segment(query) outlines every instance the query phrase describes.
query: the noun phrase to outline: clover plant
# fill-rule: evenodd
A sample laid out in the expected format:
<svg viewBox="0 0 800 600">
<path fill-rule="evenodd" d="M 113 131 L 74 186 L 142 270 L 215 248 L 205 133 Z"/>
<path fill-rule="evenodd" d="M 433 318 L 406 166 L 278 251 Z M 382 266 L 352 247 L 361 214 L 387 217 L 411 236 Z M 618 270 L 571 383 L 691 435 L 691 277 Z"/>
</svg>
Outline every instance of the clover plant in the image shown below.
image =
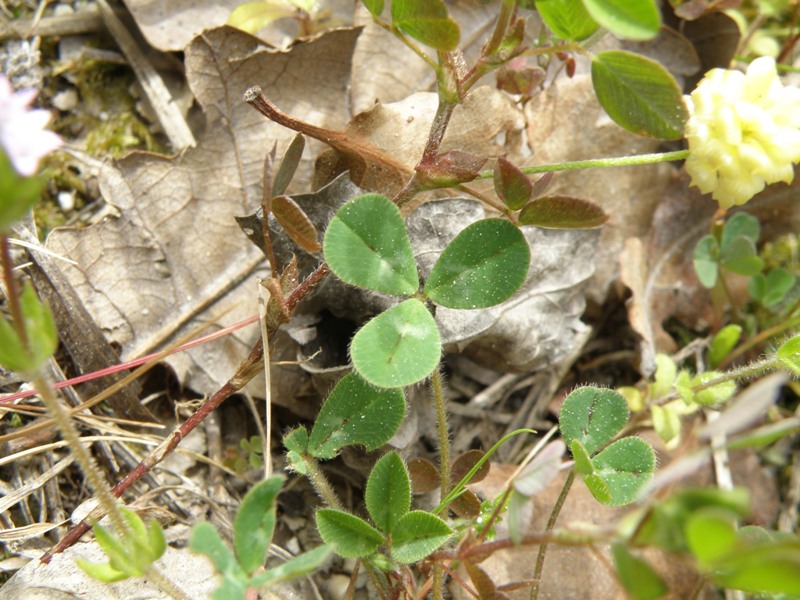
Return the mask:
<svg viewBox="0 0 800 600">
<path fill-rule="evenodd" d="M 374 20 L 413 48 L 438 74 L 440 103 L 426 150 L 407 185 L 391 199 L 379 193 L 365 193 L 345 202 L 327 224 L 321 245 L 315 226 L 280 189 L 265 206 L 300 248 L 314 254 L 321 247 L 326 269 L 347 284 L 397 298 L 394 305 L 363 323 L 348 345 L 354 370 L 334 385 L 311 428 L 297 427 L 284 436 L 289 468 L 308 477 L 328 506 L 317 510 L 316 523 L 321 537 L 342 557 L 361 559 L 382 594 L 397 593 L 391 575 L 407 564 L 429 561 L 439 570 L 438 556 L 462 561 L 474 587 L 489 597 L 498 592 L 480 566 L 482 544 L 504 512 L 508 515 L 512 543 L 530 543 L 521 526 L 531 498 L 558 476 L 567 447 L 575 459 L 551 518 L 533 573 L 532 599 L 537 597 L 547 544 L 561 535 L 552 528 L 574 477 L 579 476 L 597 501 L 609 506 L 631 505 L 645 495 L 656 470 L 656 455 L 650 444 L 636 435 L 624 435 L 631 416 L 648 408 L 655 430 L 666 440 L 678 439 L 682 416 L 727 402 L 736 394 L 735 376 L 722 371 L 691 372 L 660 355 L 654 381 L 643 390 L 612 390 L 589 386 L 577 388 L 566 398 L 559 415 L 560 440 L 545 447 L 499 497 L 483 504 L 464 486 L 476 480 L 490 454 L 451 460 L 440 369 L 442 350 L 435 307 L 476 311 L 507 301 L 527 277 L 532 252 L 519 227 L 585 228 L 602 226 L 610 217 L 592 201 L 547 193 L 553 170 L 631 164 L 686 158 L 686 150 L 651 157 L 578 161 L 560 167 L 519 167 L 500 156 L 491 172 L 479 172 L 486 159 L 457 151 L 437 152 L 451 112 L 478 77 L 522 52 L 522 22 L 515 20 L 515 2 L 502 2 L 500 22 L 507 23 L 485 47 L 473 70 L 455 76 L 448 61 L 435 63 L 415 43 L 434 48 L 440 58 L 458 46 L 460 30 L 441 1 L 393 0 L 384 22 L 384 1 L 363 1 Z M 591 55 L 592 82 L 600 104 L 617 124 L 631 132 L 666 140 L 680 139 L 688 128 L 696 128 L 697 108 L 684 100 L 679 87 L 666 68 L 632 52 L 612 50 Z M 406 462 L 393 450 L 377 460 L 367 480 L 364 498 L 366 517 L 344 509 L 318 462 L 334 459 L 349 445 L 376 451 L 397 432 L 405 412 L 404 387 L 429 381 L 437 416 L 440 460 L 438 467 L 421 459 Z M 420 191 L 460 185 L 478 178 L 492 178 L 497 201 L 480 196 L 500 217 L 482 219 L 466 227 L 444 248 L 427 277 L 421 279 L 401 210 Z M 593 37 L 601 26 L 629 39 L 649 39 L 659 31 L 660 19 L 655 3 L 643 0 L 626 4 L 596 0 L 538 1 L 534 6 L 555 37 L 576 44 Z M 720 269 L 752 275 L 752 297 L 774 305 L 787 285 L 781 272 L 764 274 L 756 250 L 759 226 L 748 217 L 735 215 L 722 231 L 699 242 L 694 261 L 703 284 L 714 285 Z M 711 564 L 735 546 L 735 535 L 697 507 L 687 508 L 684 547 L 696 557 L 699 572 L 718 575 Z M 668 589 L 658 575 L 631 545 L 633 540 L 622 534 L 610 540 L 614 563 L 623 586 L 636 598 L 658 597 Z M 258 93 L 248 92 L 248 102 L 270 118 L 324 141 L 339 139 L 287 118 Z M 710 345 L 709 360 L 714 368 L 732 354 L 742 330 L 731 327 L 719 332 Z M 412 510 L 411 481 L 417 493 L 440 488 L 440 504 L 432 511 Z M 285 272 L 271 286 L 274 319 L 287 318 Z M 795 354 L 791 341 L 759 369 L 792 368 Z M 727 202 L 728 173 L 718 168 L 720 203 Z M 702 540 L 715 527 L 721 532 L 716 550 Z M 466 528 L 449 519 L 450 511 L 467 517 Z M 699 156 L 705 140 L 691 139 Z M 456 550 L 448 550 L 448 541 L 456 539 Z M 274 272 L 282 273 L 271 255 Z M 573 58 L 562 59 L 570 70 Z"/>
<path fill-rule="evenodd" d="M 439 547 L 452 535 L 453 531 L 445 521 L 429 512 L 411 509 L 411 483 L 407 468 L 398 453 L 390 452 L 377 461 L 369 476 L 364 496 L 367 510 L 374 526 L 357 516 L 335 509 L 322 509 L 317 512 L 316 519 L 320 534 L 325 541 L 335 545 L 337 553 L 344 557 L 359 558 L 370 556 L 383 547 L 389 558 L 398 563 L 412 563 L 422 560 Z"/>
<path fill-rule="evenodd" d="M 637 499 L 640 491 L 653 475 L 656 463 L 654 450 L 647 442 L 637 436 L 627 436 L 610 443 L 615 436 L 621 432 L 629 420 L 630 412 L 627 402 L 621 394 L 613 390 L 591 387 L 582 387 L 572 392 L 565 400 L 559 415 L 559 429 L 575 460 L 574 470 L 581 476 L 594 497 L 603 504 L 614 506 L 629 504 Z"/>
<path fill-rule="evenodd" d="M 389 388 L 410 385 L 428 377 L 438 365 L 441 353 L 439 333 L 434 319 L 426 305 L 426 301 L 455 309 L 478 309 L 498 304 L 509 298 L 523 283 L 529 269 L 530 251 L 524 236 L 515 225 L 503 219 L 485 219 L 468 226 L 445 248 L 425 282 L 421 286 L 410 241 L 399 209 L 385 197 L 377 194 L 367 194 L 354 199 L 340 208 L 328 226 L 323 243 L 324 256 L 333 273 L 346 282 L 363 288 L 409 298 L 371 320 L 358 331 L 352 341 L 351 354 L 355 368 L 362 377 L 375 386 Z"/>
</svg>

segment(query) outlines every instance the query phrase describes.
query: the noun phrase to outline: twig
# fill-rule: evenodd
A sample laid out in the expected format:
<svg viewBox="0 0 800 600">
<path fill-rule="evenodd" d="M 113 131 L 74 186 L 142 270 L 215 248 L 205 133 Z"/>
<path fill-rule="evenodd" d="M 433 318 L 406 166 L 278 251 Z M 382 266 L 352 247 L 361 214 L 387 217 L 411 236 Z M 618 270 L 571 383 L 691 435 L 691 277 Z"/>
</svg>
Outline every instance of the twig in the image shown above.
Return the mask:
<svg viewBox="0 0 800 600">
<path fill-rule="evenodd" d="M 46 17 L 39 19 L 15 19 L 9 22 L 0 24 L 0 40 L 8 38 L 27 38 L 35 35 L 43 37 L 77 35 L 102 31 L 104 26 L 98 7 L 94 5 L 90 5 L 85 8 L 72 14 Z"/>
<path fill-rule="evenodd" d="M 125 477 L 111 490 L 114 496 L 119 497 L 144 475 L 171 453 L 186 436 L 203 421 L 205 417 L 245 385 L 259 372 L 263 369 L 263 349 L 261 337 L 259 338 L 244 361 L 240 365 L 235 374 L 192 415 Z M 286 304 L 290 311 L 294 310 L 301 301 L 306 298 L 327 275 L 331 271 L 324 262 L 287 297 Z M 41 558 L 41 562 L 48 563 L 54 553 L 62 552 L 76 542 L 91 526 L 87 520 L 83 520 L 76 526 L 52 549 Z M 269 332 L 271 337 L 278 328 Z"/>
<path fill-rule="evenodd" d="M 185 119 L 173 99 L 162 78 L 148 60 L 130 33 L 108 4 L 107 0 L 98 0 L 98 4 L 102 18 L 120 48 L 127 58 L 139 81 L 171 143 L 177 149 L 182 149 L 196 144 L 194 137 Z"/>
<path fill-rule="evenodd" d="M 550 533 L 554 527 L 561 510 L 570 490 L 575 478 L 575 470 L 571 469 L 552 510 L 545 529 L 546 533 Z M 544 562 L 548 546 L 548 540 L 543 540 L 540 546 L 533 576 L 533 582 L 530 596 L 531 600 L 537 600 L 539 595 Z"/>
</svg>

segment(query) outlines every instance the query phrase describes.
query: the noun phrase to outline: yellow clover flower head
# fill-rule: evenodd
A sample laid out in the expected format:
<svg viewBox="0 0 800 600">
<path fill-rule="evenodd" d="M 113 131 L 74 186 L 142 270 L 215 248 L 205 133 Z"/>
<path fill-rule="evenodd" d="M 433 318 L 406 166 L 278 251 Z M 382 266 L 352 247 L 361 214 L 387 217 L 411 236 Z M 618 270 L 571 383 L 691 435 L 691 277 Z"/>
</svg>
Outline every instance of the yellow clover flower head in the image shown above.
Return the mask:
<svg viewBox="0 0 800 600">
<path fill-rule="evenodd" d="M 685 165 L 693 184 L 704 193 L 711 193 L 723 208 L 744 204 L 767 185 L 780 181 L 790 183 L 794 177 L 793 163 L 800 162 L 800 90 L 793 87 L 784 87 L 778 77 L 774 58 L 764 57 L 752 61 L 746 73 L 723 69 L 714 69 L 708 72 L 691 95 L 685 97 L 690 116 L 686 126 L 686 132 L 690 153 Z"/>
</svg>

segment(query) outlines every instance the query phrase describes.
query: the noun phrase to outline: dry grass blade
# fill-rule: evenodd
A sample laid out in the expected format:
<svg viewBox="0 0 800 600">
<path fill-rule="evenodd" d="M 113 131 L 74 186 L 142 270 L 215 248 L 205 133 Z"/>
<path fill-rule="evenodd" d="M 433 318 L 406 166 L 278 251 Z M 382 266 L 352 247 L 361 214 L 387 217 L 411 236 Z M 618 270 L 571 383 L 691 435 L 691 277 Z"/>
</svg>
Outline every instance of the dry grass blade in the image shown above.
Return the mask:
<svg viewBox="0 0 800 600">
<path fill-rule="evenodd" d="M 39 476 L 32 480 L 27 482 L 22 486 L 0 499 L 0 512 L 4 512 L 44 485 L 51 479 L 55 477 L 74 462 L 74 457 L 69 456 L 61 460 Z"/>
<path fill-rule="evenodd" d="M 127 58 L 152 106 L 165 132 L 176 149 L 182 149 L 196 144 L 194 137 L 186 121 L 172 98 L 170 93 L 160 76 L 149 62 L 133 37 L 113 11 L 106 0 L 98 0 L 101 15 L 104 22 Z"/>
</svg>

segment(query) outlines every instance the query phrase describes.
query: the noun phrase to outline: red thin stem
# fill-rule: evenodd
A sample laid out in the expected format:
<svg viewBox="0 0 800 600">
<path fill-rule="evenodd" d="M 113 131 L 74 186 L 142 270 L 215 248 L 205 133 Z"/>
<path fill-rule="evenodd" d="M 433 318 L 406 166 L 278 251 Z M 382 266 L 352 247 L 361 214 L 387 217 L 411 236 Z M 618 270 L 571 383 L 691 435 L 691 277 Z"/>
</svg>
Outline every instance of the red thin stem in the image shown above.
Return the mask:
<svg viewBox="0 0 800 600">
<path fill-rule="evenodd" d="M 114 487 L 112 494 L 118 498 L 136 482 L 173 451 L 183 439 L 201 423 L 207 416 L 227 399 L 247 384 L 263 367 L 263 349 L 262 340 L 260 337 L 251 350 L 247 358 L 242 362 L 234 375 L 161 444 Z M 290 313 L 303 301 L 330 272 L 329 267 L 324 262 L 308 277 L 296 287 L 285 301 Z M 75 542 L 92 527 L 86 519 L 77 524 L 51 551 L 46 553 L 40 560 L 45 563 L 49 563 L 54 553 L 62 552 Z M 272 337 L 278 327 L 267 333 Z"/>
<path fill-rule="evenodd" d="M 157 357 L 162 357 L 184 351 L 224 336 L 258 321 L 258 316 L 256 315 L 208 335 L 203 336 L 174 348 L 165 354 L 161 352 L 154 353 L 103 369 L 72 378 L 68 380 L 56 383 L 51 387 L 54 389 L 59 389 L 70 386 L 75 385 L 140 366 Z M 0 398 L 0 405 L 9 404 L 17 400 L 39 394 L 36 389 L 30 389 Z"/>
<path fill-rule="evenodd" d="M 14 275 L 11 254 L 10 244 L 8 238 L 5 234 L 0 234 L 0 257 L 2 261 L 2 270 L 4 271 L 8 303 L 11 314 L 14 327 L 26 352 L 30 348 L 27 333 L 21 308 L 18 284 Z"/>
</svg>

